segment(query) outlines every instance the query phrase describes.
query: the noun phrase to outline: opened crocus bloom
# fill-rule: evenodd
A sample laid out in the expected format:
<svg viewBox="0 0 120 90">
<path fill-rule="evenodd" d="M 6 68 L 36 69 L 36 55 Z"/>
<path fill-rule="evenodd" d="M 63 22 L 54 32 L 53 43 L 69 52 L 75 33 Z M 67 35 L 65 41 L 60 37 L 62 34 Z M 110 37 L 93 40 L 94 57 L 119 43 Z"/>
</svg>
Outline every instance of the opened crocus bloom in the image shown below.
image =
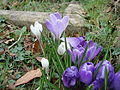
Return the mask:
<svg viewBox="0 0 120 90">
<path fill-rule="evenodd" d="M 94 70 L 94 64 L 90 62 L 86 62 L 88 63 L 85 63 L 80 67 L 79 72 L 79 80 L 87 85 L 89 85 L 91 83 L 92 79 L 93 75 L 92 77 Z"/>
<path fill-rule="evenodd" d="M 50 14 L 50 20 L 47 19 L 46 21 L 46 25 L 48 29 L 52 34 L 53 38 L 60 39 L 61 35 L 68 25 L 69 21 L 69 17 L 68 16 L 64 16 L 62 19 L 61 13 L 60 15 L 57 11 L 56 13 Z"/>
<path fill-rule="evenodd" d="M 78 76 L 78 71 L 77 67 L 73 66 L 72 66 L 68 68 L 63 72 L 62 79 L 64 86 L 70 88 L 68 87 L 72 87 L 75 86 Z"/>
<path fill-rule="evenodd" d="M 40 23 L 39 24 L 37 20 L 34 24 L 34 26 L 32 25 L 31 24 L 30 28 L 32 32 L 36 37 L 39 41 L 41 34 L 41 33 L 43 29 L 41 24 Z"/>
</svg>

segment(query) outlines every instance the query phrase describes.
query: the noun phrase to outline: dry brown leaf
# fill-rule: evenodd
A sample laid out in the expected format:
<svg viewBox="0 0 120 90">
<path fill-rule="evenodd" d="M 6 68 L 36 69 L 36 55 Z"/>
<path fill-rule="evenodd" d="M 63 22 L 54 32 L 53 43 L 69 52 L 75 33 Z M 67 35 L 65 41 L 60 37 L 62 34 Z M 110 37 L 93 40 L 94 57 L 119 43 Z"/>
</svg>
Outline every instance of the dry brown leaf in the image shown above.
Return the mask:
<svg viewBox="0 0 120 90">
<path fill-rule="evenodd" d="M 103 12 L 109 13 L 112 9 L 113 8 L 109 7 Z"/>
<path fill-rule="evenodd" d="M 36 57 L 36 58 L 40 63 L 41 61 L 42 57 Z"/>
<path fill-rule="evenodd" d="M 33 45 L 32 51 L 34 54 L 38 53 L 42 53 L 42 51 L 40 47 L 39 41 L 37 39 Z M 44 45 L 41 46 L 44 48 Z M 42 43 L 41 42 L 41 44 L 42 44 Z"/>
<path fill-rule="evenodd" d="M 42 75 L 42 73 L 40 69 L 39 68 L 35 70 L 32 70 L 28 72 L 23 76 L 19 79 L 18 79 L 14 85 L 15 87 L 19 85 L 27 83 L 33 79 L 39 77 L 43 76 Z"/>
</svg>

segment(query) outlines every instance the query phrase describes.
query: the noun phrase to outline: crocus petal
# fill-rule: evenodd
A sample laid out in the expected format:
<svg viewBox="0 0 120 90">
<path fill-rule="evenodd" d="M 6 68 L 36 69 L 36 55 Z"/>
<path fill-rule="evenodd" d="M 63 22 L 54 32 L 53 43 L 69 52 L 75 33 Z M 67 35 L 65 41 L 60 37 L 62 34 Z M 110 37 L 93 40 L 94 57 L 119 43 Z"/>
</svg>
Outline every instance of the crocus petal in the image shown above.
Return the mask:
<svg viewBox="0 0 120 90">
<path fill-rule="evenodd" d="M 62 33 L 64 30 L 63 24 L 59 19 L 56 24 L 55 31 L 56 29 L 55 34 L 57 39 L 60 39 L 60 37 Z"/>
<path fill-rule="evenodd" d="M 120 90 L 120 71 L 116 73 L 113 80 L 112 84 L 110 86 L 112 85 L 112 88 L 115 90 Z"/>
<path fill-rule="evenodd" d="M 57 51 L 59 55 L 63 55 L 65 52 L 66 51 L 65 42 L 61 42 L 61 43 L 58 47 Z M 67 49 L 71 50 L 69 49 L 71 49 L 69 43 L 67 43 Z"/>
<path fill-rule="evenodd" d="M 64 29 L 68 26 L 69 22 L 69 17 L 68 16 L 64 16 L 62 20 L 64 27 Z"/>
<path fill-rule="evenodd" d="M 52 23 L 47 19 L 46 21 L 46 25 L 48 29 L 49 31 L 50 29 L 50 33 L 51 31 L 54 35 L 55 33 Z"/>
<path fill-rule="evenodd" d="M 40 23 L 39 24 L 37 20 L 34 24 L 34 26 L 37 30 L 38 29 L 39 32 L 42 32 L 42 28 L 43 29 L 41 24 Z"/>
<path fill-rule="evenodd" d="M 50 14 L 50 19 L 53 25 L 55 25 L 57 21 L 57 17 L 53 14 Z"/>
<path fill-rule="evenodd" d="M 55 15 L 57 19 L 62 19 L 62 17 L 60 13 L 57 12 L 53 14 Z"/>
<path fill-rule="evenodd" d="M 76 47 L 85 39 L 83 37 L 66 37 L 66 42 L 67 40 L 68 44 L 69 42 L 72 47 Z M 60 39 L 63 41 L 65 41 L 65 38 L 63 37 Z"/>
</svg>

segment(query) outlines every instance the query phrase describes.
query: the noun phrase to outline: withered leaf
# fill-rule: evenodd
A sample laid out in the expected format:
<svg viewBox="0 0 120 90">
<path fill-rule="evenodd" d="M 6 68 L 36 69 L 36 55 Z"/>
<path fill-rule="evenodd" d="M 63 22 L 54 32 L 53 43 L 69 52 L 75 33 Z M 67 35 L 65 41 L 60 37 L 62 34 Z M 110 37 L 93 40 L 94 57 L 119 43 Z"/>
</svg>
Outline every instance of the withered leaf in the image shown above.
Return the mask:
<svg viewBox="0 0 120 90">
<path fill-rule="evenodd" d="M 35 70 L 32 70 L 26 73 L 26 74 L 16 81 L 14 85 L 15 87 L 19 85 L 27 83 L 35 78 L 43 76 L 42 75 L 42 73 L 40 69 L 39 68 Z"/>
</svg>

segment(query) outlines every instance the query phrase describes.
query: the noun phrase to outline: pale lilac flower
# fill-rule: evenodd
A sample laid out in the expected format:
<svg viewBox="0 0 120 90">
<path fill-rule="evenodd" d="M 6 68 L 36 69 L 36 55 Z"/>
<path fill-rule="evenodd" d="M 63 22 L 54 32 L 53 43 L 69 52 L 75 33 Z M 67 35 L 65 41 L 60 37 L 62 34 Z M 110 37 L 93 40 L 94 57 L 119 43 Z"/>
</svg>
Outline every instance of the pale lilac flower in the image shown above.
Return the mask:
<svg viewBox="0 0 120 90">
<path fill-rule="evenodd" d="M 71 46 L 75 48 L 79 47 L 80 44 L 81 46 L 82 42 L 83 44 L 85 40 L 83 36 L 79 37 L 66 37 L 66 42 L 70 44 Z M 63 41 L 65 41 L 65 38 L 63 37 L 60 39 Z"/>
<path fill-rule="evenodd" d="M 87 85 L 89 85 L 92 81 L 93 74 L 94 70 L 94 64 L 90 62 L 86 62 L 88 63 L 85 63 L 80 67 L 79 72 L 79 80 Z"/>
<path fill-rule="evenodd" d="M 69 17 L 68 16 L 64 16 L 63 19 L 60 13 L 56 12 L 57 13 L 50 14 L 50 20 L 47 19 L 46 21 L 46 25 L 48 29 L 48 31 L 49 29 L 52 34 L 53 38 L 60 39 L 61 36 L 63 32 L 66 28 L 68 25 L 69 21 Z"/>
<path fill-rule="evenodd" d="M 32 24 L 30 27 L 30 28 L 32 32 L 36 37 L 39 41 L 41 34 L 41 33 L 43 29 L 41 24 L 37 21 L 34 23 L 34 27 Z"/>
<path fill-rule="evenodd" d="M 64 86 L 68 88 L 72 87 L 76 85 L 76 83 L 78 76 L 78 71 L 77 67 L 73 66 L 72 66 L 68 68 L 63 72 L 62 79 Z"/>
</svg>

